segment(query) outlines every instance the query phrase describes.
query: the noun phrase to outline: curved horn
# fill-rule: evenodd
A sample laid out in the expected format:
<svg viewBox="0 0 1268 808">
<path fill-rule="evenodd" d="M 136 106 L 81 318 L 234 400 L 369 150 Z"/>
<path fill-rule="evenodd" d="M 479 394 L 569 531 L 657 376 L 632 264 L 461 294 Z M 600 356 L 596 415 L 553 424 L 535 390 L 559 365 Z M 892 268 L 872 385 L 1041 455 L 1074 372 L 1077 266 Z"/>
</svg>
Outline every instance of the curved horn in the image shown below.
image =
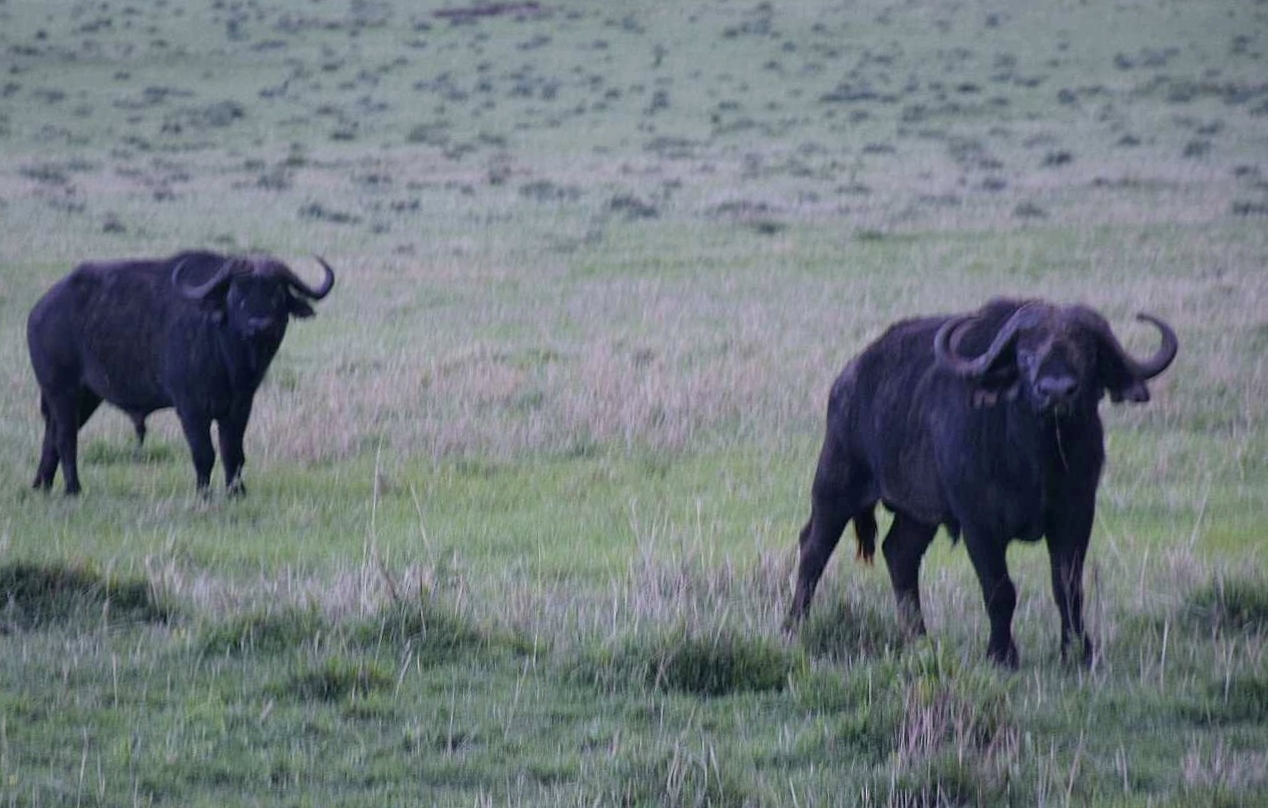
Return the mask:
<svg viewBox="0 0 1268 808">
<path fill-rule="evenodd" d="M 189 286 L 181 282 L 180 273 L 190 259 L 186 258 L 177 263 L 172 272 L 171 279 L 173 284 L 182 296 L 191 300 L 200 300 L 224 282 L 230 276 L 233 266 L 232 259 L 225 259 L 210 279 L 199 285 Z"/>
<path fill-rule="evenodd" d="M 319 263 L 325 272 L 325 276 L 320 286 L 314 289 L 296 275 L 288 267 L 278 264 L 280 275 L 297 293 L 312 300 L 320 300 L 327 296 L 334 286 L 335 274 L 333 270 L 321 256 L 314 255 L 315 260 Z"/>
<path fill-rule="evenodd" d="M 979 356 L 968 358 L 959 354 L 957 349 L 961 335 L 957 332 L 965 325 L 977 317 L 972 314 L 953 317 L 940 327 L 934 338 L 934 349 L 937 362 L 963 378 L 978 378 L 985 374 L 1001 353 L 1012 341 L 1021 327 L 1033 320 L 1036 310 L 1033 304 L 1024 304 L 1017 309 L 1000 328 L 988 348 Z"/>
<path fill-rule="evenodd" d="M 1139 380 L 1148 380 L 1162 373 L 1171 363 L 1178 353 L 1178 339 L 1173 329 L 1163 320 L 1145 313 L 1138 313 L 1135 319 L 1153 324 L 1161 333 L 1162 343 L 1157 351 L 1150 357 L 1142 360 L 1135 359 L 1125 350 L 1103 318 L 1082 316 L 1082 320 L 1119 359 L 1130 375 Z"/>
</svg>

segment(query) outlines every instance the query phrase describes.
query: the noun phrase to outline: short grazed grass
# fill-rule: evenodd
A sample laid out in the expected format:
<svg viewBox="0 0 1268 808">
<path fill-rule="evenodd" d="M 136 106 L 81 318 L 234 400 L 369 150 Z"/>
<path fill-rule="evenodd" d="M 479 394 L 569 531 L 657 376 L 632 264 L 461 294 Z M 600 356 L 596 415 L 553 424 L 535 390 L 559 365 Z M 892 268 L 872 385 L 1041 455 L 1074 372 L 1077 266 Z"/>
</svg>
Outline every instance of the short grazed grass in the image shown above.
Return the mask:
<svg viewBox="0 0 1268 808">
<path fill-rule="evenodd" d="M 582 2 L 410 6 L 399 2 L 66 2 L 0 4 L 0 630 L 0 802 L 7 805 L 433 804 L 438 805 L 1247 805 L 1268 799 L 1268 560 L 1258 541 L 1268 504 L 1268 304 L 1266 19 L 1257 4 L 884 3 Z M 1013 546 L 1022 670 L 1009 676 L 984 664 L 984 613 L 964 551 L 940 537 L 922 576 L 929 638 L 902 636 L 884 570 L 854 563 L 846 538 L 799 638 L 781 633 L 828 387 L 842 364 L 897 317 L 973 307 L 996 293 L 1084 301 L 1104 311 L 1131 349 L 1149 351 L 1155 335 L 1131 316 L 1147 310 L 1176 325 L 1182 352 L 1145 407 L 1105 407 L 1109 452 L 1089 562 L 1087 619 L 1102 651 L 1088 671 L 1062 667 L 1043 548 Z M 331 260 L 340 282 L 313 320 L 294 324 L 259 396 L 247 438 L 247 498 L 199 497 L 175 417 L 159 412 L 139 453 L 127 417 L 103 408 L 80 436 L 84 494 L 75 500 L 29 492 L 42 430 L 24 343 L 25 313 L 46 287 L 80 261 L 197 248 L 272 251 L 311 278 L 310 252 Z"/>
</svg>

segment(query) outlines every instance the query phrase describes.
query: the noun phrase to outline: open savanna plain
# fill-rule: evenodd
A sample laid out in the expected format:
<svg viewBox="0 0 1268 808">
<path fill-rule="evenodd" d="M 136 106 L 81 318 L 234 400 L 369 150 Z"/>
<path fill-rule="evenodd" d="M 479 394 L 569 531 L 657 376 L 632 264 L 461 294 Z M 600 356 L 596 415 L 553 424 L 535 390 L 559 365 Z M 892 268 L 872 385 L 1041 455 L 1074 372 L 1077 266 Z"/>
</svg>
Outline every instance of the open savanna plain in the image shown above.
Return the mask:
<svg viewBox="0 0 1268 808">
<path fill-rule="evenodd" d="M 1268 6 L 1264 2 L 935 0 L 427 3 L 369 0 L 0 0 L 0 806 L 174 805 L 1163 806 L 1268 804 L 1268 367 Z M 1043 545 L 1012 546 L 1021 670 L 1007 674 L 985 663 L 985 612 L 965 551 L 940 536 L 923 567 L 928 639 L 901 637 L 885 572 L 837 553 L 800 637 L 781 634 L 829 384 L 843 364 L 895 318 L 970 309 L 1001 293 L 1088 303 L 1105 313 L 1131 351 L 1153 351 L 1157 332 L 1132 318 L 1146 310 L 1175 325 L 1182 349 L 1145 406 L 1104 406 L 1108 455 L 1088 564 L 1088 621 L 1100 651 L 1089 670 L 1062 665 Z M 30 492 L 42 429 L 25 343 L 25 314 L 48 286 L 82 260 L 167 254 L 190 247 L 274 253 L 314 280 L 318 252 L 340 273 L 314 319 L 293 324 L 258 398 L 247 436 L 247 497 L 196 496 L 189 454 L 172 413 L 157 413 L 140 452 L 126 416 L 104 407 L 81 433 L 81 497 Z"/>
</svg>

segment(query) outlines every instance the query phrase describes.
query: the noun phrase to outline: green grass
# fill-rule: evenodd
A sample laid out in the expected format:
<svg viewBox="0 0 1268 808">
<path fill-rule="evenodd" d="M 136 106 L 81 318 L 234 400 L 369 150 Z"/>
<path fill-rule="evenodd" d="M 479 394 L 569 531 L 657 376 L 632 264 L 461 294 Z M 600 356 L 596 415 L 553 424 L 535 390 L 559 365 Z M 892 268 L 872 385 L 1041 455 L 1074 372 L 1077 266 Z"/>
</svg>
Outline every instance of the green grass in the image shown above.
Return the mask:
<svg viewBox="0 0 1268 808">
<path fill-rule="evenodd" d="M 560 2 L 474 15 L 466 4 L 109 2 L 0 3 L 0 682 L 0 803 L 8 805 L 921 805 L 1245 805 L 1268 799 L 1263 516 L 1268 510 L 1266 238 L 1268 102 L 1262 79 L 1268 28 L 1254 4 L 886 3 Z M 1182 352 L 1144 407 L 1104 407 L 1109 453 L 1089 559 L 1087 619 L 1103 653 L 1089 672 L 1062 667 L 1044 549 L 1013 546 L 1021 672 L 1006 676 L 984 663 L 985 617 L 965 552 L 939 537 L 922 579 L 929 639 L 902 637 L 883 565 L 858 566 L 844 541 L 799 640 L 781 634 L 828 386 L 844 362 L 897 317 L 970 308 L 997 293 L 1084 301 L 1103 311 L 1132 350 L 1148 351 L 1155 336 L 1131 316 L 1147 310 L 1176 325 Z M 46 287 L 80 261 L 192 248 L 270 251 L 313 278 L 312 251 L 332 261 L 340 282 L 313 320 L 294 324 L 259 396 L 247 436 L 247 498 L 198 497 L 176 418 L 159 412 L 139 454 L 128 418 L 104 408 L 81 433 L 81 498 L 30 492 L 42 429 L 23 339 L 26 312 Z"/>
</svg>

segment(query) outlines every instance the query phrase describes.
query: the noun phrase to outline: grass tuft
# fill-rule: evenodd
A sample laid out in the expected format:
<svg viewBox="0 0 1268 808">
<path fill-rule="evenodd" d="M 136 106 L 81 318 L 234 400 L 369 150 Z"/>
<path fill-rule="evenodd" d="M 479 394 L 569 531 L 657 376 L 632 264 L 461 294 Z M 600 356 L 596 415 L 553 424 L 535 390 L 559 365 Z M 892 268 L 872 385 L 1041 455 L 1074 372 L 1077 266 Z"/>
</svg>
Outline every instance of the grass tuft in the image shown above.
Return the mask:
<svg viewBox="0 0 1268 808">
<path fill-rule="evenodd" d="M 954 808 L 997 804 L 1004 795 L 999 787 L 994 785 L 974 761 L 951 755 L 943 755 L 928 761 L 916 768 L 903 773 L 894 785 L 888 804 L 908 808 Z"/>
<path fill-rule="evenodd" d="M 1268 631 L 1268 582 L 1258 578 L 1229 578 L 1218 576 L 1208 584 L 1194 591 L 1185 600 L 1185 610 L 1188 616 L 1201 625 L 1208 626 L 1217 634 L 1229 631 L 1260 633 Z"/>
<path fill-rule="evenodd" d="M 1242 723 L 1258 724 L 1268 721 L 1268 674 L 1261 672 L 1250 672 L 1212 683 L 1207 689 L 1205 696 L 1200 696 L 1180 708 L 1181 714 L 1196 726 L 1218 726 Z"/>
<path fill-rule="evenodd" d="M 291 698 L 303 701 L 333 702 L 349 698 L 362 698 L 391 687 L 395 680 L 389 672 L 370 662 L 355 662 L 336 657 L 326 660 L 319 666 L 271 685 L 267 689 L 270 695 L 281 698 Z"/>
<path fill-rule="evenodd" d="M 584 652 L 570 672 L 574 678 L 612 691 L 625 687 L 648 686 L 658 690 L 710 697 L 746 692 L 782 691 L 792 676 L 804 668 L 804 658 L 781 648 L 768 638 L 742 636 L 724 631 L 708 637 L 696 636 L 680 629 L 655 636 L 630 639 L 615 649 L 606 648 Z"/>
<path fill-rule="evenodd" d="M 351 631 L 351 641 L 362 648 L 385 644 L 410 647 L 422 663 L 440 663 L 452 660 L 466 654 L 502 649 L 518 654 L 530 654 L 536 649 L 531 641 L 511 632 L 498 631 L 481 626 L 468 617 L 425 596 L 420 596 L 416 602 L 400 602 L 387 607 L 374 617 L 358 623 Z"/>
<path fill-rule="evenodd" d="M 898 665 L 903 717 L 896 742 L 900 760 L 917 761 L 935 758 L 944 753 L 953 753 L 957 759 L 971 758 L 987 761 L 1010 758 L 1016 751 L 1019 734 L 1013 723 L 1009 681 L 982 663 L 970 666 L 938 645 L 927 644 L 901 659 Z"/>
<path fill-rule="evenodd" d="M 686 750 L 679 744 L 672 750 L 653 757 L 637 758 L 624 762 L 619 775 L 620 785 L 608 796 L 612 804 L 627 805 L 693 806 L 748 806 L 762 802 L 755 786 L 732 762 L 720 760 L 712 748 L 699 751 Z"/>
<path fill-rule="evenodd" d="M 126 621 L 163 622 L 171 619 L 172 609 L 156 598 L 147 580 L 143 578 L 119 578 L 102 574 L 87 566 L 60 563 L 42 564 L 21 562 L 0 567 L 0 596 L 3 600 L 1 625 L 7 629 L 36 629 L 47 625 L 82 620 L 106 619 Z"/>
<path fill-rule="evenodd" d="M 903 646 L 904 638 L 899 624 L 892 611 L 880 608 L 872 601 L 838 600 L 834 602 L 820 604 L 807 617 L 799 632 L 800 639 L 807 652 L 813 657 L 839 663 L 848 663 L 888 654 Z"/>
<path fill-rule="evenodd" d="M 205 654 L 240 656 L 251 654 L 278 653 L 301 647 L 314 641 L 327 630 L 327 623 L 316 610 L 291 608 L 277 612 L 256 612 L 233 617 L 209 626 L 203 633 L 201 645 Z"/>
</svg>

